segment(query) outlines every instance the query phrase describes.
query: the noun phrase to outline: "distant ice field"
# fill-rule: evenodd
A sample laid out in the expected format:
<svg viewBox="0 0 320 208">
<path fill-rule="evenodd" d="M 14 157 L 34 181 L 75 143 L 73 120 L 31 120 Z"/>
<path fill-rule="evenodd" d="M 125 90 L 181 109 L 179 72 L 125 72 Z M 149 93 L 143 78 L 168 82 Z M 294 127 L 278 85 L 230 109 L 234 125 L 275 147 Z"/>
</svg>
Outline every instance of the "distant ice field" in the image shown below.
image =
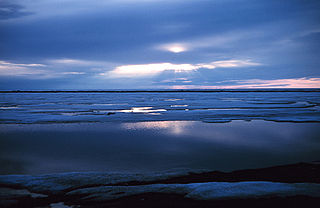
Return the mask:
<svg viewBox="0 0 320 208">
<path fill-rule="evenodd" d="M 269 92 L 258 91 L 254 92 L 187 92 L 182 93 L 176 92 L 171 92 L 153 93 L 149 92 L 129 93 L 0 93 L 0 123 L 4 124 L 15 123 L 23 124 L 34 123 L 68 123 L 91 122 L 112 122 L 116 121 L 125 122 L 152 121 L 174 121 L 178 120 L 210 122 L 229 122 L 233 120 L 260 120 L 277 121 L 300 122 L 320 122 L 320 91 L 315 91 L 287 92 L 281 91 Z"/>
</svg>

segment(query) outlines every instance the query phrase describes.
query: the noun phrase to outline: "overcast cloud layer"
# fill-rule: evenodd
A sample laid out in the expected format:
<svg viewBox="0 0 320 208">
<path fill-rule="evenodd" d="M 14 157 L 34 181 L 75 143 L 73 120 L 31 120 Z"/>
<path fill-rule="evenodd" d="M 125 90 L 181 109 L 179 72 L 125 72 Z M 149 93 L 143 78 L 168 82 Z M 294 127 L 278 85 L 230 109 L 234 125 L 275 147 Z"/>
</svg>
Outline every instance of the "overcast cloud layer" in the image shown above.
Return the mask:
<svg viewBox="0 0 320 208">
<path fill-rule="evenodd" d="M 320 0 L 290 0 L 148 0 L 7 0 L 0 0 L 0 89 L 5 90 L 28 89 L 167 89 L 266 88 L 288 87 L 295 88 L 320 88 Z"/>
</svg>

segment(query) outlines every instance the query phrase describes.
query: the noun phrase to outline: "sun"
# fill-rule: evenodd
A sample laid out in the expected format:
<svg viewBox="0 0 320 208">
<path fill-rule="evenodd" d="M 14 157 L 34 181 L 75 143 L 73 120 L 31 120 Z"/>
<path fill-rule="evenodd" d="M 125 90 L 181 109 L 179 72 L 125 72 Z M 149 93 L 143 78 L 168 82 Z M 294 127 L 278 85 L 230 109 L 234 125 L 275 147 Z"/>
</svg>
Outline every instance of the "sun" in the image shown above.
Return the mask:
<svg viewBox="0 0 320 208">
<path fill-rule="evenodd" d="M 171 52 L 176 53 L 180 53 L 185 51 L 186 49 L 184 47 L 180 46 L 171 46 L 173 47 L 169 47 L 168 50 Z"/>
</svg>

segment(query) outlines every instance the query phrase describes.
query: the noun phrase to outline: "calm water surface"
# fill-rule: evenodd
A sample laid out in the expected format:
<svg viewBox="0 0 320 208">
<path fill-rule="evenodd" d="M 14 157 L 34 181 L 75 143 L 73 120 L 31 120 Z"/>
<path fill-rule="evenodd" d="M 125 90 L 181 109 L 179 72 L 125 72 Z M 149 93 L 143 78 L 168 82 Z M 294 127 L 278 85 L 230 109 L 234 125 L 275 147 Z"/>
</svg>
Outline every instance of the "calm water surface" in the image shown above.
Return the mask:
<svg viewBox="0 0 320 208">
<path fill-rule="evenodd" d="M 188 169 L 193 170 L 222 170 L 226 171 L 245 168 L 254 168 L 305 161 L 308 162 L 320 159 L 320 123 L 294 123 L 262 121 L 255 120 L 250 122 L 242 121 L 233 121 L 229 123 L 206 123 L 198 121 L 166 121 L 132 122 L 86 123 L 64 124 L 0 124 L 0 174 L 40 174 L 61 172 L 98 171 L 118 171 L 135 172 L 158 171 Z"/>
</svg>

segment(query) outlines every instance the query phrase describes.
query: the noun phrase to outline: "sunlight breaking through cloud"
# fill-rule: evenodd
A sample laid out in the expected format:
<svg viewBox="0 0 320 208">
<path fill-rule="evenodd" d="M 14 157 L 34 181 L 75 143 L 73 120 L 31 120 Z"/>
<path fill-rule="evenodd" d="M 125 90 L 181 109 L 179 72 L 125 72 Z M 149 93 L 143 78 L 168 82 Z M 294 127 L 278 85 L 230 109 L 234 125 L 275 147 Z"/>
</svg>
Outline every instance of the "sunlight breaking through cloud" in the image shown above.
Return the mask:
<svg viewBox="0 0 320 208">
<path fill-rule="evenodd" d="M 197 69 L 198 67 L 194 65 L 190 64 L 181 64 L 161 63 L 153 63 L 155 64 L 151 64 L 131 65 L 125 65 L 117 67 L 113 70 L 107 74 L 113 77 L 132 77 L 149 76 L 153 76 L 167 70 L 176 71 L 174 72 L 191 71 Z M 106 75 L 106 73 L 102 73 L 101 75 Z"/>
<path fill-rule="evenodd" d="M 229 68 L 236 67 L 255 66 L 262 65 L 259 63 L 253 62 L 249 60 L 226 60 L 222 61 L 217 61 L 209 63 L 191 64 L 183 64 L 161 63 L 146 64 L 134 65 L 125 65 L 119 66 L 110 72 L 100 73 L 101 76 L 120 77 L 135 77 L 150 76 L 154 76 L 161 73 L 165 71 L 184 72 L 188 72 L 197 70 L 203 68 L 211 69 L 218 68 Z"/>
</svg>

